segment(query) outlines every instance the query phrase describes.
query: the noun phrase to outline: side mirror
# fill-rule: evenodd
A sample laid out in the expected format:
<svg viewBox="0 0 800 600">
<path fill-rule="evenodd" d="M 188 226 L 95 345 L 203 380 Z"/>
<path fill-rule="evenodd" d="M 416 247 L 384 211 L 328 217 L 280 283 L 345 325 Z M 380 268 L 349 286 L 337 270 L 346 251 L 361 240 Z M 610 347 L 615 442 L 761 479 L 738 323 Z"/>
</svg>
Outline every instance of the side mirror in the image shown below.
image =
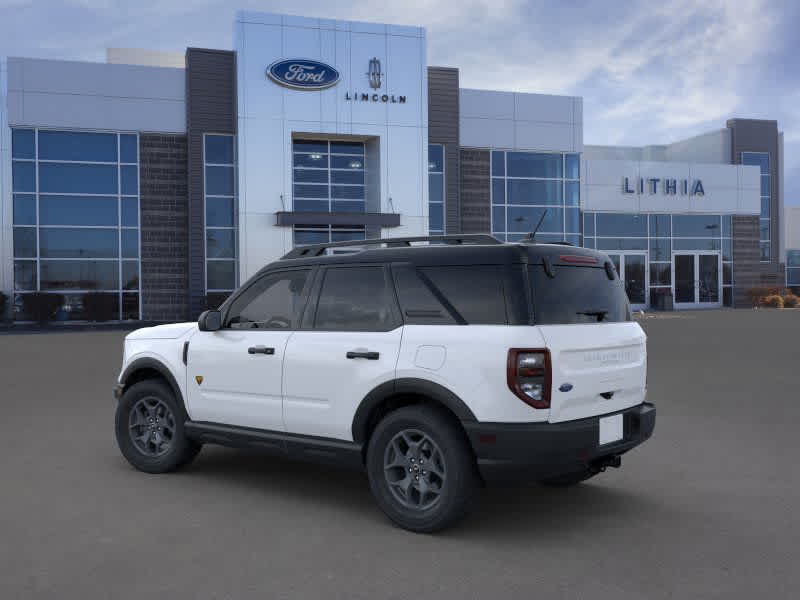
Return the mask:
<svg viewBox="0 0 800 600">
<path fill-rule="evenodd" d="M 222 313 L 218 310 L 207 310 L 201 314 L 198 320 L 199 329 L 202 331 L 216 331 L 222 328 Z"/>
</svg>

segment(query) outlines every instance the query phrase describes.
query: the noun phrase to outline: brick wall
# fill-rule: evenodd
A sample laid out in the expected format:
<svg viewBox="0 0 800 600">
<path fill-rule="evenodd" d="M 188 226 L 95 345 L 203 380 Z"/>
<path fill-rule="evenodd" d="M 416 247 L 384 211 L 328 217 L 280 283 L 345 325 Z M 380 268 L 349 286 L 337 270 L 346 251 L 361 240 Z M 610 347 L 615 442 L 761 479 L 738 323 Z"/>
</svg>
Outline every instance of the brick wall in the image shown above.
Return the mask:
<svg viewBox="0 0 800 600">
<path fill-rule="evenodd" d="M 486 150 L 462 149 L 460 153 L 460 170 L 461 180 L 460 185 L 462 233 L 491 233 L 490 166 L 490 152 Z"/>
<path fill-rule="evenodd" d="M 751 301 L 747 294 L 748 290 L 755 287 L 766 287 L 781 288 L 785 287 L 785 271 L 782 263 L 760 263 L 759 234 L 759 216 L 733 216 L 733 268 L 734 286 L 733 290 L 734 306 L 738 308 L 746 308 L 751 306 Z"/>
<path fill-rule="evenodd" d="M 188 210 L 187 173 L 187 141 L 185 135 L 149 134 L 140 134 L 140 170 L 142 302 L 143 320 L 166 321 L 185 321 L 188 317 Z"/>
</svg>

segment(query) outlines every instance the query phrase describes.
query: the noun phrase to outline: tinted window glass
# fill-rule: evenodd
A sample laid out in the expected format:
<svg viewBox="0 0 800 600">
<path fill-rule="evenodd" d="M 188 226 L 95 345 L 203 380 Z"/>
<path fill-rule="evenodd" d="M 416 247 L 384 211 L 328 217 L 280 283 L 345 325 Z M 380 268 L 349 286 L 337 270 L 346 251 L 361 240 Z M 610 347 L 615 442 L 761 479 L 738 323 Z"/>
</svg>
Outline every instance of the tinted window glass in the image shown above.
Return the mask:
<svg viewBox="0 0 800 600">
<path fill-rule="evenodd" d="M 392 271 L 404 321 L 407 324 L 447 325 L 457 323 L 418 275 L 415 268 L 411 266 L 392 267 Z"/>
<path fill-rule="evenodd" d="M 533 205 L 555 205 L 560 206 L 562 203 L 562 187 L 561 182 L 551 181 L 529 180 L 508 180 L 508 204 Z"/>
<path fill-rule="evenodd" d="M 117 151 L 117 134 L 59 131 L 39 131 L 39 147 L 38 151 L 40 160 L 57 160 L 103 162 L 117 162 L 118 158 Z"/>
<path fill-rule="evenodd" d="M 654 214 L 649 216 L 650 222 L 650 237 L 670 237 L 671 235 L 670 215 L 662 214 Z"/>
<path fill-rule="evenodd" d="M 536 324 L 563 324 L 607 322 L 621 322 L 631 320 L 628 301 L 623 282 L 617 278 L 609 280 L 605 269 L 593 267 L 559 266 L 554 268 L 554 277 L 550 279 L 541 265 L 529 267 L 534 303 L 534 316 Z"/>
<path fill-rule="evenodd" d="M 596 216 L 596 236 L 647 237 L 647 216 L 632 214 L 610 214 L 598 213 Z"/>
<path fill-rule="evenodd" d="M 382 267 L 356 267 L 354 268 L 333 268 L 326 270 L 317 308 L 314 328 L 328 330 L 365 331 L 386 331 L 395 326 L 391 308 L 394 301 L 389 292 Z"/>
<path fill-rule="evenodd" d="M 36 258 L 36 229 L 31 227 L 15 227 L 13 233 L 13 253 L 15 257 L 24 258 Z"/>
<path fill-rule="evenodd" d="M 138 168 L 135 166 L 120 166 L 121 180 L 121 194 L 126 195 L 138 195 Z"/>
<path fill-rule="evenodd" d="M 233 227 L 234 223 L 234 205 L 233 198 L 224 198 L 210 197 L 206 199 L 206 227 L 212 227 L 216 226 L 221 227 Z"/>
<path fill-rule="evenodd" d="M 361 142 L 331 142 L 330 147 L 330 152 L 333 154 L 341 154 L 364 155 L 364 144 Z"/>
<path fill-rule="evenodd" d="M 505 176 L 505 153 L 501 151 L 493 151 L 491 157 L 491 174 L 494 176 Z"/>
<path fill-rule="evenodd" d="M 566 154 L 565 156 L 566 170 L 565 177 L 569 179 L 576 179 L 576 180 L 580 178 L 580 156 L 577 154 Z"/>
<path fill-rule="evenodd" d="M 214 167 L 206 167 L 206 194 L 211 195 L 234 195 L 234 167 Z"/>
<path fill-rule="evenodd" d="M 235 272 L 235 261 L 231 260 L 210 260 L 206 264 L 207 290 L 232 290 L 235 286 L 236 275 Z"/>
<path fill-rule="evenodd" d="M 434 172 L 442 172 L 444 167 L 443 165 L 444 155 L 443 146 L 439 144 L 431 144 L 429 147 L 429 171 Z"/>
<path fill-rule="evenodd" d="M 124 134 L 120 136 L 120 162 L 125 163 L 135 163 L 138 161 L 137 140 L 136 135 Z"/>
<path fill-rule="evenodd" d="M 58 258 L 118 258 L 118 234 L 117 229 L 102 229 L 42 228 L 39 233 L 40 255 L 43 257 Z"/>
<path fill-rule="evenodd" d="M 674 237 L 719 237 L 721 233 L 720 217 L 715 215 L 673 215 Z"/>
<path fill-rule="evenodd" d="M 139 217 L 138 202 L 136 198 L 122 198 L 121 202 L 122 210 L 122 216 L 121 225 L 134 227 L 138 226 Z"/>
<path fill-rule="evenodd" d="M 52 261 L 42 260 L 41 265 L 41 290 L 71 289 L 80 290 L 119 290 L 119 263 L 115 261 Z"/>
<path fill-rule="evenodd" d="M 12 158 L 35 159 L 35 150 L 34 131 L 27 129 L 14 129 L 12 132 Z"/>
<path fill-rule="evenodd" d="M 206 246 L 208 258 L 235 258 L 235 238 L 233 229 L 206 229 Z"/>
<path fill-rule="evenodd" d="M 227 316 L 229 328 L 236 329 L 287 329 L 296 328 L 302 307 L 302 295 L 308 278 L 309 270 L 298 270 L 266 275 L 244 290 L 232 303 Z"/>
<path fill-rule="evenodd" d="M 563 173 L 562 164 L 562 154 L 548 154 L 517 152 L 507 152 L 507 159 L 508 177 L 515 177 L 557 178 L 561 178 Z"/>
<path fill-rule="evenodd" d="M 36 290 L 36 261 L 28 260 L 23 261 L 14 261 L 14 289 L 20 291 Z"/>
<path fill-rule="evenodd" d="M 427 267 L 419 269 L 468 324 L 507 324 L 505 300 L 499 274 L 499 269 L 495 266 L 447 266 L 443 267 Z"/>
<path fill-rule="evenodd" d="M 36 210 L 35 195 L 31 194 L 13 194 L 13 223 L 16 225 L 36 225 Z"/>
<path fill-rule="evenodd" d="M 123 258 L 138 258 L 139 252 L 139 230 L 135 229 L 121 229 L 121 252 Z"/>
<path fill-rule="evenodd" d="M 208 135 L 205 139 L 205 162 L 212 164 L 234 164 L 233 147 L 233 136 L 220 136 Z"/>
<path fill-rule="evenodd" d="M 45 225 L 84 225 L 99 226 L 104 225 L 117 226 L 117 211 L 118 201 L 116 197 L 104 196 L 82 196 L 40 195 L 40 224 Z"/>
<path fill-rule="evenodd" d="M 513 232 L 530 233 L 539 223 L 541 218 L 541 223 L 538 230 L 537 237 L 540 233 L 557 232 L 560 234 L 563 232 L 563 211 L 558 209 L 538 207 L 525 207 L 509 206 L 507 212 L 507 232 Z"/>
<path fill-rule="evenodd" d="M 117 194 L 117 165 L 97 165 L 50 163 L 39 163 L 40 192 L 73 193 Z"/>
<path fill-rule="evenodd" d="M 36 192 L 35 165 L 33 162 L 27 162 L 13 161 L 12 166 L 12 187 L 14 192 Z"/>
</svg>

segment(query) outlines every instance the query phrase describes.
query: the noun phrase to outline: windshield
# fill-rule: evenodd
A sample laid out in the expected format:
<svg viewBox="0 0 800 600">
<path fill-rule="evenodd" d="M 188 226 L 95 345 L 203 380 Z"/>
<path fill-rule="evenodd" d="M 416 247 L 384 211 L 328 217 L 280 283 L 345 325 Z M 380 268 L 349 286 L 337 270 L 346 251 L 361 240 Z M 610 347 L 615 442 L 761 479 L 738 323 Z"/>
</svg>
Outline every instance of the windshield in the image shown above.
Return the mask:
<svg viewBox="0 0 800 600">
<path fill-rule="evenodd" d="M 623 284 L 617 277 L 610 281 L 604 268 L 580 266 L 556 266 L 552 268 L 552 277 L 548 276 L 541 264 L 529 267 L 530 278 L 534 303 L 534 319 L 536 324 L 565 324 L 621 322 L 632 320 L 628 301 Z"/>
</svg>

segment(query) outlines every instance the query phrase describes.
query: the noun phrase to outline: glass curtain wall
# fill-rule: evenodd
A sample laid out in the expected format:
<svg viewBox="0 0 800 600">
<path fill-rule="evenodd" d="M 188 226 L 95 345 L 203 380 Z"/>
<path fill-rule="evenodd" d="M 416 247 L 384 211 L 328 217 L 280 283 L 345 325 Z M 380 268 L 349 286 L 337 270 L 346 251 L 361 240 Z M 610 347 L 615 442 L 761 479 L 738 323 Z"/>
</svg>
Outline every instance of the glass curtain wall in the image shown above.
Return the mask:
<svg viewBox="0 0 800 600">
<path fill-rule="evenodd" d="M 528 235 L 542 221 L 535 238 L 543 242 L 566 241 L 580 246 L 580 158 L 578 154 L 521 152 L 494 150 L 491 154 L 492 235 L 504 241 L 517 241 Z"/>
<path fill-rule="evenodd" d="M 300 212 L 345 212 L 362 213 L 366 211 L 365 182 L 365 146 L 363 142 L 355 142 L 295 139 L 293 143 L 293 210 Z M 365 239 L 365 227 L 357 225 L 295 225 L 294 230 L 294 245 L 300 245 Z"/>
<path fill-rule="evenodd" d="M 206 263 L 206 293 L 226 295 L 233 291 L 237 284 L 237 204 L 236 149 L 235 136 L 223 134 L 204 134 L 205 215 Z"/>
<path fill-rule="evenodd" d="M 800 250 L 787 250 L 786 274 L 787 286 L 795 288 L 800 287 Z"/>
<path fill-rule="evenodd" d="M 102 306 L 107 318 L 128 320 L 140 318 L 140 254 L 138 137 L 135 133 L 64 131 L 38 129 L 13 129 L 12 134 L 13 244 L 14 266 L 14 318 L 25 319 L 25 294 L 32 292 L 52 292 L 63 300 L 55 315 L 55 320 L 82 320 L 92 318 L 88 306 Z"/>
<path fill-rule="evenodd" d="M 723 294 L 723 305 L 731 307 L 733 274 L 732 251 L 732 217 L 728 215 L 705 215 L 610 213 L 585 212 L 583 216 L 584 246 L 608 252 L 641 250 L 649 254 L 649 275 L 650 305 L 656 305 L 656 295 L 670 292 L 672 287 L 672 251 L 719 251 L 721 259 Z"/>
<path fill-rule="evenodd" d="M 759 224 L 760 234 L 760 260 L 768 263 L 771 259 L 771 241 L 770 228 L 771 210 L 770 203 L 771 197 L 770 164 L 770 157 L 769 153 L 763 152 L 742 152 L 741 157 L 741 164 L 746 165 L 759 166 L 761 174 L 761 208 Z"/>
<path fill-rule="evenodd" d="M 444 211 L 445 197 L 444 154 L 444 146 L 440 144 L 430 144 L 428 147 L 428 153 L 429 161 L 428 165 L 429 173 L 429 234 L 434 235 L 444 235 L 445 231 L 445 215 Z"/>
</svg>

